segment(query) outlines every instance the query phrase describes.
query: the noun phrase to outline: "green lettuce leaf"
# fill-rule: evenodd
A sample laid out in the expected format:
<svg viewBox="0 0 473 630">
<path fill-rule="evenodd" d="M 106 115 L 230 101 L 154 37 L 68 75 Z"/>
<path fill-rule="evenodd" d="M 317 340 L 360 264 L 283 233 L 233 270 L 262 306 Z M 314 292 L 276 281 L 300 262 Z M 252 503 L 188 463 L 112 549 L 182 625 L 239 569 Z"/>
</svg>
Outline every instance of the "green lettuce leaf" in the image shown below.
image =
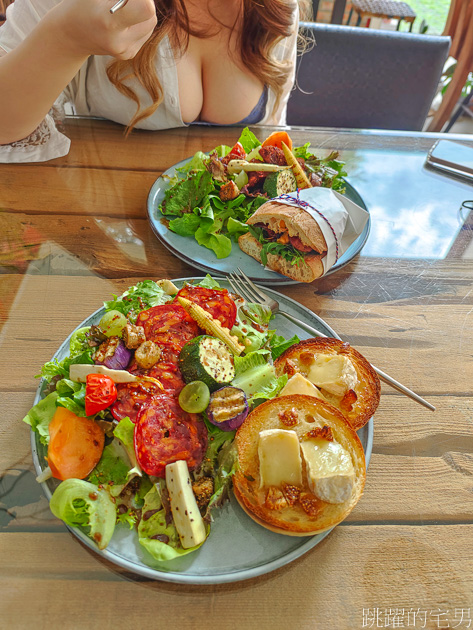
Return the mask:
<svg viewBox="0 0 473 630">
<path fill-rule="evenodd" d="M 260 146 L 261 142 L 251 131 L 247 126 L 242 132 L 238 141 L 243 147 L 246 153 L 248 153 L 255 148 Z"/>
<path fill-rule="evenodd" d="M 236 219 L 233 217 L 229 217 L 227 223 L 227 228 L 228 234 L 232 235 L 236 240 L 240 236 L 248 232 L 250 227 L 245 223 Z"/>
<path fill-rule="evenodd" d="M 277 359 L 280 356 L 290 347 L 295 344 L 300 343 L 299 336 L 295 335 L 288 340 L 281 336 L 273 335 L 270 341 L 271 353 L 273 360 Z"/>
<path fill-rule="evenodd" d="M 342 178 L 347 175 L 344 162 L 338 159 L 339 155 L 339 151 L 333 151 L 323 158 L 316 156 L 309 151 L 310 141 L 301 147 L 296 147 L 293 151 L 296 158 L 303 158 L 306 166 L 309 171 L 315 173 L 321 178 L 323 187 L 331 188 L 339 192 L 344 193 L 346 188 L 344 180 Z"/>
<path fill-rule="evenodd" d="M 231 147 L 227 145 L 219 145 L 211 152 L 213 153 L 215 152 L 218 158 L 219 157 L 220 158 L 225 156 L 230 152 L 232 147 Z"/>
<path fill-rule="evenodd" d="M 78 355 L 73 357 L 65 357 L 63 360 L 59 361 L 55 358 L 53 361 L 47 362 L 42 366 L 40 374 L 36 375 L 37 378 L 40 377 L 44 378 L 49 383 L 54 377 L 59 376 L 66 378 L 69 378 L 69 367 L 73 364 L 93 364 L 94 362 L 92 358 L 92 349 L 89 349 Z"/>
<path fill-rule="evenodd" d="M 212 508 L 220 506 L 228 498 L 231 485 L 232 477 L 237 468 L 238 462 L 236 448 L 232 440 L 225 440 L 217 454 L 217 461 L 215 466 L 214 479 L 214 492 L 211 497 L 207 506 L 206 511 L 203 517 L 206 522 L 211 521 L 211 512 Z"/>
<path fill-rule="evenodd" d="M 196 286 L 199 286 L 205 288 L 217 289 L 221 288 L 218 282 L 209 274 L 207 274 L 202 281 L 198 282 Z"/>
<path fill-rule="evenodd" d="M 80 328 L 74 332 L 71 336 L 69 344 L 69 354 L 72 358 L 82 354 L 91 352 L 91 348 L 89 347 L 87 338 L 85 334 L 87 332 L 90 330 L 90 326 Z"/>
<path fill-rule="evenodd" d="M 177 530 L 172 523 L 167 526 L 166 521 L 165 509 L 162 506 L 161 496 L 156 483 L 149 491 L 144 498 L 144 505 L 142 509 L 142 516 L 138 528 L 138 533 L 139 543 L 158 561 L 166 561 L 190 553 L 200 547 L 201 545 L 187 549 L 182 548 Z M 163 542 L 152 537 L 159 535 L 166 537 L 167 542 Z M 147 519 L 147 513 L 151 514 Z"/>
<path fill-rule="evenodd" d="M 160 207 L 161 212 L 166 215 L 176 215 L 180 216 L 190 212 L 195 208 L 201 205 L 203 200 L 215 187 L 212 177 L 208 170 L 190 173 L 185 180 L 180 181 L 174 186 L 166 190 L 164 199 Z"/>
<path fill-rule="evenodd" d="M 79 383 L 66 378 L 65 378 L 57 382 L 56 386 L 56 390 L 58 394 L 57 405 L 68 409 L 80 417 L 84 417 L 88 414 L 85 413 L 85 391 L 86 385 L 83 383 Z"/>
<path fill-rule="evenodd" d="M 129 509 L 125 512 L 117 514 L 117 523 L 125 524 L 130 528 L 128 529 L 133 529 L 138 521 L 138 517 L 135 510 Z"/>
<path fill-rule="evenodd" d="M 138 313 L 145 309 L 164 304 L 173 298 L 166 294 L 164 290 L 160 287 L 152 280 L 145 280 L 131 287 L 120 296 L 113 295 L 113 300 L 104 302 L 104 306 L 107 311 L 112 310 L 117 310 L 127 316 L 133 323 L 136 319 Z"/>
<path fill-rule="evenodd" d="M 104 449 L 100 460 L 88 477 L 88 481 L 96 485 L 108 485 L 106 484 L 119 485 L 126 484 L 130 468 L 127 456 L 120 447 L 115 439 L 110 444 L 106 445 Z"/>
<path fill-rule="evenodd" d="M 228 237 L 218 233 L 208 233 L 199 228 L 194 235 L 199 245 L 204 246 L 214 252 L 218 259 L 226 258 L 230 255 L 232 246 L 231 241 Z"/>
<path fill-rule="evenodd" d="M 169 221 L 169 229 L 174 232 L 182 236 L 193 236 L 195 232 L 198 228 L 200 224 L 201 219 L 198 215 L 192 213 L 186 214 L 181 217 L 178 217 Z"/>
<path fill-rule="evenodd" d="M 271 254 L 280 256 L 286 260 L 292 265 L 300 265 L 304 260 L 304 254 L 295 248 L 290 244 L 284 244 L 274 241 L 270 241 L 265 238 L 262 228 L 251 225 L 249 228 L 250 233 L 262 244 L 262 248 L 260 251 L 261 261 L 265 266 L 267 263 L 267 258 L 268 254 Z"/>
<path fill-rule="evenodd" d="M 176 169 L 178 171 L 183 173 L 187 173 L 190 171 L 195 171 L 202 170 L 202 171 L 206 169 L 205 163 L 208 161 L 209 157 L 207 154 L 201 151 L 197 151 L 194 155 L 190 161 L 185 165 Z"/>
<path fill-rule="evenodd" d="M 287 381 L 287 374 L 283 375 L 277 379 L 274 367 L 268 360 L 269 356 L 269 352 L 265 350 L 259 350 L 248 354 L 242 357 L 235 357 L 235 371 L 236 375 L 231 384 L 243 390 L 247 396 L 250 405 L 254 405 L 263 400 L 275 397 L 284 386 Z"/>
<path fill-rule="evenodd" d="M 288 379 L 288 374 L 284 374 L 279 377 L 275 377 L 275 378 L 266 382 L 252 397 L 252 402 L 254 406 L 266 400 L 274 398 L 279 395 L 280 392 L 287 383 Z"/>
<path fill-rule="evenodd" d="M 135 426 L 129 417 L 125 417 L 118 423 L 113 432 L 114 436 L 121 442 L 124 448 L 132 466 L 131 470 L 128 471 L 128 478 L 135 474 L 142 475 L 142 471 L 137 459 L 134 447 L 134 432 Z"/>
<path fill-rule="evenodd" d="M 246 302 L 240 309 L 242 314 L 248 318 L 254 323 L 262 327 L 267 327 L 270 321 L 273 317 L 272 311 L 269 307 L 256 303 Z"/>
<path fill-rule="evenodd" d="M 110 541 L 114 531 L 116 520 L 116 510 L 115 505 L 105 489 L 100 489 L 85 480 L 73 479 L 68 479 L 59 484 L 52 496 L 50 502 L 50 508 L 52 513 L 68 525 L 86 528 L 87 535 L 95 541 L 100 549 L 104 549 Z"/>
<path fill-rule="evenodd" d="M 58 396 L 57 392 L 52 392 L 33 407 L 23 419 L 23 422 L 30 425 L 33 431 L 37 432 L 40 438 L 40 442 L 46 446 L 49 442 L 49 425 L 57 408 L 57 404 L 56 403 Z"/>
</svg>

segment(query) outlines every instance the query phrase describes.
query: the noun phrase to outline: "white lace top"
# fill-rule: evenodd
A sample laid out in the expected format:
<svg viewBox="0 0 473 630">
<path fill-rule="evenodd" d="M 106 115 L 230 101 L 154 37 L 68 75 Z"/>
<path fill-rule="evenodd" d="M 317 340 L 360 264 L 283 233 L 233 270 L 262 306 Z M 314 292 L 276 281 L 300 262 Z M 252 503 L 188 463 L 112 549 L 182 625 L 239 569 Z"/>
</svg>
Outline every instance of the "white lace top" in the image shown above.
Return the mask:
<svg viewBox="0 0 473 630">
<path fill-rule="evenodd" d="M 124 125 L 128 124 L 137 109 L 135 103 L 120 93 L 108 80 L 106 69 L 113 57 L 91 56 L 55 104 L 54 108 L 32 135 L 23 140 L 7 145 L 0 145 L 0 162 L 27 162 L 44 161 L 67 155 L 71 141 L 58 130 L 57 120 L 64 117 L 64 102 L 71 102 L 77 114 L 102 117 Z M 165 38 L 158 48 L 156 58 L 157 73 L 165 89 L 164 101 L 150 117 L 137 124 L 137 128 L 155 130 L 185 126 L 181 116 L 176 65 L 169 40 Z M 33 29 L 49 10 L 57 4 L 60 0 L 16 0 L 7 8 L 7 20 L 0 29 L 0 55 L 13 50 Z M 275 102 L 275 94 L 269 89 L 265 115 L 259 124 L 285 125 L 287 101 L 294 82 L 298 25 L 298 10 L 295 2 L 294 13 L 294 28 L 291 36 L 277 45 L 273 55 L 278 61 L 291 63 L 291 72 L 285 85 L 277 112 L 272 113 Z M 133 87 L 144 106 L 150 103 L 150 96 L 136 80 Z"/>
</svg>

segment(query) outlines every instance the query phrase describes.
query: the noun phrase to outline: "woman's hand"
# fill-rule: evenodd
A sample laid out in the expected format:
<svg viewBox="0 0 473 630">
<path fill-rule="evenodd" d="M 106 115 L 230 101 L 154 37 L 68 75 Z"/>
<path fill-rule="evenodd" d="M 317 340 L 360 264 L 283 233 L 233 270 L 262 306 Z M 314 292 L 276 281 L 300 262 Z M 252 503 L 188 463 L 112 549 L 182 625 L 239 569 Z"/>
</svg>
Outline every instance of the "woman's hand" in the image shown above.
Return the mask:
<svg viewBox="0 0 473 630">
<path fill-rule="evenodd" d="M 45 20 L 49 21 L 64 48 L 71 56 L 86 57 L 93 55 L 109 55 L 119 59 L 132 59 L 152 34 L 157 21 L 155 6 L 153 0 L 130 0 L 114 14 L 110 14 L 110 8 L 115 4 L 116 0 L 64 0 L 47 14 Z"/>
</svg>

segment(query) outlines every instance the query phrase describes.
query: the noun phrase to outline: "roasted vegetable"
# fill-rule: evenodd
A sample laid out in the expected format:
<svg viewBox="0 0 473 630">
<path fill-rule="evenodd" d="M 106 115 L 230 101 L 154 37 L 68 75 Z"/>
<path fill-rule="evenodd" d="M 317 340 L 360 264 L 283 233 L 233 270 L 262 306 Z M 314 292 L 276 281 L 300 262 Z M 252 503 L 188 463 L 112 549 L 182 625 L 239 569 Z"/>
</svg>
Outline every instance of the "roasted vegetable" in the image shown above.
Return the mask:
<svg viewBox="0 0 473 630">
<path fill-rule="evenodd" d="M 295 176 L 289 167 L 278 172 L 268 175 L 265 180 L 263 186 L 263 190 L 267 193 L 270 198 L 273 198 L 286 193 L 297 191 L 297 184 Z"/>
<path fill-rule="evenodd" d="M 304 172 L 300 164 L 292 152 L 286 144 L 282 142 L 282 147 L 287 163 L 292 169 L 296 180 L 298 188 L 303 189 L 312 187 L 312 186 L 307 176 Z"/>
<path fill-rule="evenodd" d="M 225 343 L 218 339 L 207 335 L 203 335 L 193 339 L 184 346 L 180 353 L 179 360 L 179 368 L 186 382 L 201 381 L 207 385 L 210 391 L 214 391 L 223 385 L 231 382 L 235 375 L 234 362 L 233 357 Z"/>
<path fill-rule="evenodd" d="M 236 430 L 243 422 L 249 413 L 249 408 L 246 396 L 244 391 L 236 387 L 230 386 L 226 386 L 217 390 L 211 395 L 209 405 L 207 409 L 207 416 L 210 422 L 224 431 L 231 431 Z"/>
<path fill-rule="evenodd" d="M 111 369 L 120 370 L 127 367 L 132 355 L 132 353 L 125 345 L 123 341 L 116 336 L 112 336 L 102 343 L 96 352 L 93 357 L 96 364 L 103 365 Z"/>
<path fill-rule="evenodd" d="M 198 325 L 211 335 L 218 338 L 226 344 L 234 354 L 239 355 L 245 350 L 245 347 L 240 344 L 235 336 L 231 335 L 228 329 L 221 325 L 220 321 L 216 320 L 206 311 L 200 306 L 185 298 L 178 297 L 177 300 L 190 316 L 195 320 Z"/>
</svg>

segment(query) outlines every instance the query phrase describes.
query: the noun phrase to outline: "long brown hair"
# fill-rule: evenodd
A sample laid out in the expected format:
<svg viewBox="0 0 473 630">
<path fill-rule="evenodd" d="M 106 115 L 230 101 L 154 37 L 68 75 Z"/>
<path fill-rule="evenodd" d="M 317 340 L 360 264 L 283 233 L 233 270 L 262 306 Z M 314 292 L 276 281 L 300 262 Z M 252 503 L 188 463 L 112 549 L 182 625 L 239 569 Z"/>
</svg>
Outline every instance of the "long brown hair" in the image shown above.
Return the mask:
<svg viewBox="0 0 473 630">
<path fill-rule="evenodd" d="M 191 28 L 187 11 L 183 0 L 154 0 L 158 20 L 153 34 L 132 60 L 114 60 L 107 69 L 108 78 L 119 91 L 137 104 L 137 110 L 126 131 L 131 131 L 136 124 L 153 114 L 163 100 L 163 89 L 155 69 L 155 59 L 157 48 L 164 37 L 169 36 L 173 50 L 178 51 L 181 55 L 187 48 L 190 35 L 205 37 L 210 34 L 200 30 Z M 240 0 L 240 13 L 242 24 L 239 35 L 238 45 L 242 61 L 263 84 L 269 86 L 276 94 L 275 111 L 281 96 L 282 87 L 288 75 L 289 66 L 274 60 L 271 55 L 274 46 L 284 38 L 292 34 L 294 5 L 284 0 Z M 143 109 L 137 94 L 126 83 L 133 77 L 137 79 L 148 93 L 151 99 L 151 105 Z M 299 0 L 302 18 L 307 19 L 309 3 L 305 0 Z"/>
</svg>

